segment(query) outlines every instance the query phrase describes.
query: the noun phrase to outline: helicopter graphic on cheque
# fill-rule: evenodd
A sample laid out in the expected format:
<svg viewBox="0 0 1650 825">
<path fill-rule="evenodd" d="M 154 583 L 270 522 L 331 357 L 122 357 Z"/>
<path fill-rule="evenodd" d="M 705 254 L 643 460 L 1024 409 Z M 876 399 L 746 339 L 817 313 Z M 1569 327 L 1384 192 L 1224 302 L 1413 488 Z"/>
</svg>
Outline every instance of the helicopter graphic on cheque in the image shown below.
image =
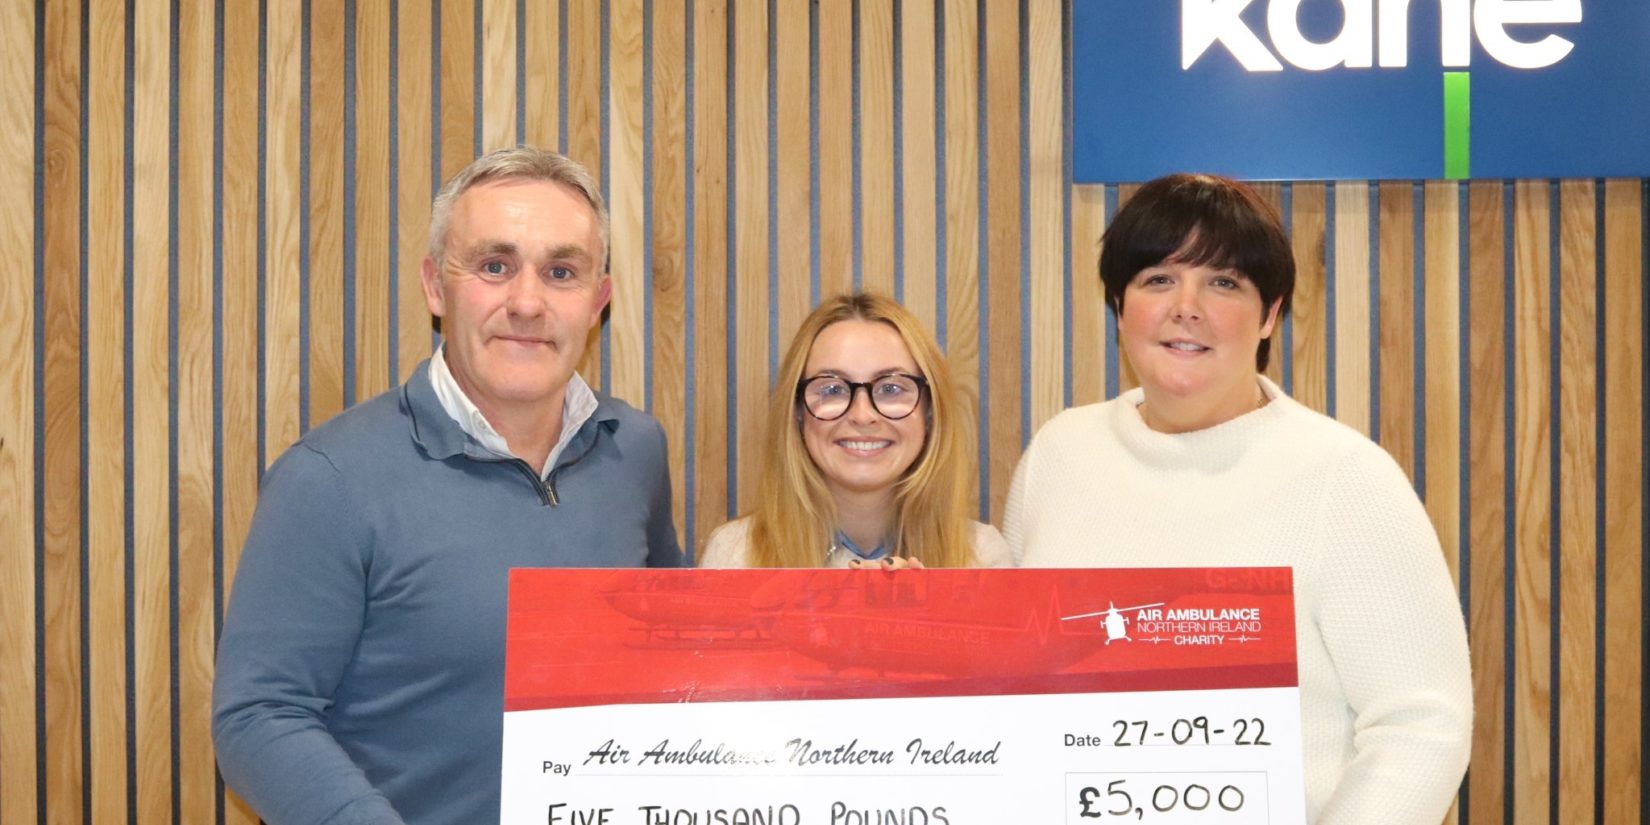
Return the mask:
<svg viewBox="0 0 1650 825">
<path fill-rule="evenodd" d="M 1116 609 L 1114 602 L 1108 601 L 1108 610 L 1061 617 L 1062 622 L 1103 616 L 1101 623 L 1106 633 L 1106 646 L 1119 639 L 1133 641 L 1127 634 L 1128 617 L 1122 614 L 1126 612 L 1165 605 L 1164 602 L 1145 604 Z"/>
</svg>

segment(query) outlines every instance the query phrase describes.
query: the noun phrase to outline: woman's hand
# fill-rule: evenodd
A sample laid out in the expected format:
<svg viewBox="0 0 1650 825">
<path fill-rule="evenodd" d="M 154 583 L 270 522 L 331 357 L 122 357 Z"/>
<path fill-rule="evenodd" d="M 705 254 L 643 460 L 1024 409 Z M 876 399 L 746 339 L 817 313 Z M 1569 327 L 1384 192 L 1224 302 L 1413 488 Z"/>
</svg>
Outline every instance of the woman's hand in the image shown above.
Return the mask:
<svg viewBox="0 0 1650 825">
<path fill-rule="evenodd" d="M 852 569 L 878 569 L 887 570 L 910 569 L 925 569 L 920 560 L 915 557 L 905 558 L 889 556 L 878 561 L 872 562 L 859 559 L 851 559 L 847 565 Z"/>
</svg>

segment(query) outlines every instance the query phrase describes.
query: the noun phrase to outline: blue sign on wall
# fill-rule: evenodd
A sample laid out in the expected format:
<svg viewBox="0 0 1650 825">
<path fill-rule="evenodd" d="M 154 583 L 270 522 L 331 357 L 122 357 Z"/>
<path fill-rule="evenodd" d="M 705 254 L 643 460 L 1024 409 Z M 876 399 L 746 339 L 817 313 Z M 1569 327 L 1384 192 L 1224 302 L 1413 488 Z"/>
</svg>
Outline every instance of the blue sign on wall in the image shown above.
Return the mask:
<svg viewBox="0 0 1650 825">
<path fill-rule="evenodd" d="M 1083 182 L 1137 182 L 1175 171 L 1206 171 L 1249 179 L 1422 179 L 1650 176 L 1650 3 L 1645 0 L 1075 0 L 1072 16 L 1075 178 Z"/>
</svg>

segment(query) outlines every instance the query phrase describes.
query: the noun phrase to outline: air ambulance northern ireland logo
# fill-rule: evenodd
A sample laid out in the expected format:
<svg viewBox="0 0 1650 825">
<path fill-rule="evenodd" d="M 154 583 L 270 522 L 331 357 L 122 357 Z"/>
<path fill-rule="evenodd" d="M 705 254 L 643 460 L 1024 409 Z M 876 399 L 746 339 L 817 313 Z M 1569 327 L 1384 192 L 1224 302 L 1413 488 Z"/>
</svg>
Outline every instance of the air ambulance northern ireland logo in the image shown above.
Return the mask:
<svg viewBox="0 0 1650 825">
<path fill-rule="evenodd" d="M 1254 606 L 1213 608 L 1186 607 L 1178 608 L 1166 607 L 1163 601 L 1120 608 L 1111 603 L 1106 610 L 1061 617 L 1063 621 L 1097 618 L 1106 633 L 1105 644 L 1109 646 L 1113 641 L 1135 641 L 1129 634 L 1129 625 L 1134 624 L 1142 642 L 1154 644 L 1204 645 L 1246 644 L 1263 641 L 1260 635 L 1263 628 L 1262 609 Z"/>
</svg>

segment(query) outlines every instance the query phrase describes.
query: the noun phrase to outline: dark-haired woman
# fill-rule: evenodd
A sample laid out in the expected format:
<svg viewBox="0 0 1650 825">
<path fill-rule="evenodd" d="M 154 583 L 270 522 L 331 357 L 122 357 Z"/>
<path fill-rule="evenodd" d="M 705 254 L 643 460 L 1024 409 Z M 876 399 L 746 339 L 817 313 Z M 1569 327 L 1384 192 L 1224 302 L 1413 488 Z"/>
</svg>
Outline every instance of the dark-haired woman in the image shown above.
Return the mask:
<svg viewBox="0 0 1650 825">
<path fill-rule="evenodd" d="M 1065 411 L 1039 430 L 1017 469 L 1005 511 L 1005 538 L 1026 566 L 1288 566 L 1293 568 L 1308 822 L 1435 824 L 1446 814 L 1467 765 L 1472 714 L 1469 663 L 1463 619 L 1434 529 L 1402 470 L 1380 447 L 1352 429 L 1299 405 L 1260 374 L 1268 362 L 1269 337 L 1288 310 L 1295 274 L 1292 252 L 1275 212 L 1243 184 L 1209 175 L 1177 175 L 1147 183 L 1119 212 L 1104 237 L 1099 271 L 1121 345 L 1141 385 L 1108 402 Z"/>
</svg>

